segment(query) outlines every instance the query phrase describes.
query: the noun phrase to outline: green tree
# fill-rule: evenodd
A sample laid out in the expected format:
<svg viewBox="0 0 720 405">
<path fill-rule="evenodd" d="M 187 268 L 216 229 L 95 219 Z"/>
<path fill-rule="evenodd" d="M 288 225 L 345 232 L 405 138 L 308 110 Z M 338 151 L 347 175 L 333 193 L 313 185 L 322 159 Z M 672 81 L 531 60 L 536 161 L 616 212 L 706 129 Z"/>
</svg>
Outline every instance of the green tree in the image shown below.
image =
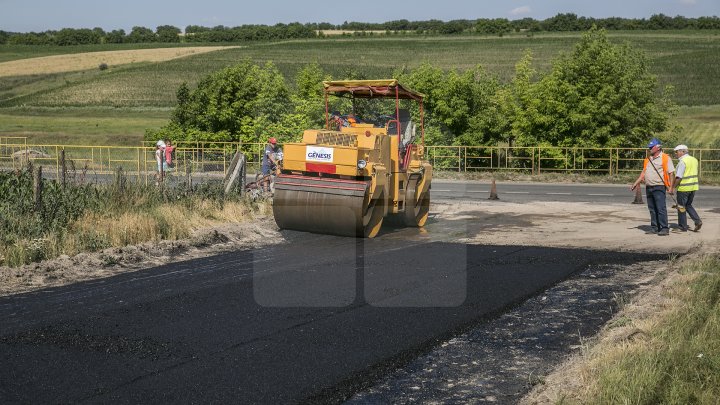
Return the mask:
<svg viewBox="0 0 720 405">
<path fill-rule="evenodd" d="M 662 94 L 657 95 L 657 78 L 649 72 L 647 57 L 642 52 L 634 49 L 627 44 L 617 45 L 610 42 L 605 31 L 594 27 L 583 35 L 572 54 L 562 56 L 554 62 L 552 71 L 537 83 L 528 85 L 528 105 L 520 104 L 519 108 L 533 112 L 521 116 L 526 120 L 521 122 L 516 114 L 513 126 L 523 144 L 547 143 L 553 145 L 598 147 L 621 146 L 627 147 L 643 144 L 650 135 L 667 130 L 675 107 L 670 98 L 672 88 L 666 88 Z"/>
<path fill-rule="evenodd" d="M 555 16 L 547 19 L 543 21 L 542 25 L 546 31 L 579 31 L 581 28 L 578 22 L 578 18 L 576 14 L 572 13 L 560 13 Z"/>
<path fill-rule="evenodd" d="M 186 82 L 183 82 L 176 92 L 176 96 L 178 103 L 178 105 L 173 112 L 171 118 L 171 122 L 178 125 L 181 128 L 187 128 L 190 116 L 190 110 L 189 112 L 191 97 L 190 90 Z"/>
<path fill-rule="evenodd" d="M 180 138 L 196 140 L 257 142 L 265 136 L 269 124 L 280 122 L 284 114 L 290 112 L 289 92 L 283 76 L 271 62 L 262 67 L 252 64 L 249 60 L 241 64 L 218 71 L 201 80 L 195 90 L 187 94 L 187 85 L 182 85 L 178 91 L 178 106 L 173 113 L 172 123 L 160 131 L 175 131 L 173 138 Z M 147 136 L 153 140 L 158 134 L 151 132 Z"/>
<path fill-rule="evenodd" d="M 99 44 L 102 37 L 95 31 L 88 29 L 81 29 L 63 28 L 54 35 L 54 42 L 58 45 L 65 46 L 87 44 Z"/>
<path fill-rule="evenodd" d="M 512 26 L 510 21 L 504 18 L 499 18 L 495 19 L 481 19 L 477 20 L 475 28 L 477 33 L 488 34 L 493 34 L 497 35 L 512 32 Z"/>
<path fill-rule="evenodd" d="M 144 27 L 135 26 L 128 35 L 125 42 L 132 43 L 151 43 L 157 41 L 157 37 L 155 33 L 151 29 Z"/>
<path fill-rule="evenodd" d="M 156 33 L 158 42 L 167 43 L 175 43 L 180 42 L 180 38 L 181 30 L 176 27 L 168 25 L 157 26 Z"/>
<path fill-rule="evenodd" d="M 536 136 L 533 132 L 534 123 L 542 120 L 539 116 L 539 108 L 542 101 L 534 93 L 534 77 L 537 73 L 532 67 L 532 54 L 528 50 L 515 67 L 515 75 L 511 83 L 498 88 L 490 98 L 487 109 L 484 113 L 480 121 L 481 128 L 485 134 L 484 139 L 487 143 L 506 142 L 511 146 L 515 144 L 526 145 L 533 145 Z"/>
<path fill-rule="evenodd" d="M 105 41 L 106 43 L 110 43 L 119 44 L 124 42 L 125 40 L 126 34 L 124 30 L 122 29 L 118 29 L 120 30 L 114 30 L 112 31 L 107 33 L 105 37 Z"/>
<path fill-rule="evenodd" d="M 325 123 L 325 102 L 322 82 L 331 79 L 330 75 L 323 71 L 323 70 L 317 61 L 307 65 L 298 71 L 295 80 L 295 86 L 296 90 L 291 98 L 294 109 L 295 118 L 287 122 L 292 129 L 288 129 L 288 132 L 294 133 L 298 133 L 305 129 L 312 128 L 324 127 Z"/>
<path fill-rule="evenodd" d="M 489 106 L 491 96 L 497 91 L 498 83 L 496 79 L 492 77 L 480 66 L 461 73 L 455 71 L 445 72 L 427 63 L 425 63 L 410 72 L 396 72 L 395 76 L 405 85 L 426 95 L 424 102 L 425 114 L 425 125 L 429 136 L 425 139 L 431 144 L 448 144 L 459 143 L 476 144 L 483 141 L 486 134 L 481 131 L 484 127 L 482 121 L 483 113 Z"/>
</svg>

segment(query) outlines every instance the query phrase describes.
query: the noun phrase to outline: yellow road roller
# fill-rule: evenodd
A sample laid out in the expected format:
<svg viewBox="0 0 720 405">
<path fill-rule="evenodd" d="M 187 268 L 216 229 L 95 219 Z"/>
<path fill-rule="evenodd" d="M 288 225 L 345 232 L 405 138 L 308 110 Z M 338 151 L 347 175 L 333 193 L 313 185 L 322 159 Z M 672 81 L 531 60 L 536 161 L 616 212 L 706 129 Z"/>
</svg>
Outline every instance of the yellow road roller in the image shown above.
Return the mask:
<svg viewBox="0 0 720 405">
<path fill-rule="evenodd" d="M 323 81 L 325 99 L 326 129 L 305 130 L 301 142 L 284 144 L 283 169 L 275 181 L 273 208 L 274 218 L 279 228 L 318 233 L 371 238 L 377 235 L 385 218 L 392 217 L 407 226 L 423 226 L 428 218 L 432 175 L 432 166 L 424 159 L 423 95 L 402 86 L 396 79 L 383 80 Z M 385 109 L 390 111 L 383 120 L 365 122 L 354 114 L 355 99 L 385 99 Z M 353 112 L 347 115 L 330 114 L 329 101 L 330 96 L 346 97 L 352 100 Z M 412 122 L 410 111 L 400 106 L 415 103 L 419 108 L 419 123 Z M 415 139 L 419 128 L 419 142 Z"/>
</svg>

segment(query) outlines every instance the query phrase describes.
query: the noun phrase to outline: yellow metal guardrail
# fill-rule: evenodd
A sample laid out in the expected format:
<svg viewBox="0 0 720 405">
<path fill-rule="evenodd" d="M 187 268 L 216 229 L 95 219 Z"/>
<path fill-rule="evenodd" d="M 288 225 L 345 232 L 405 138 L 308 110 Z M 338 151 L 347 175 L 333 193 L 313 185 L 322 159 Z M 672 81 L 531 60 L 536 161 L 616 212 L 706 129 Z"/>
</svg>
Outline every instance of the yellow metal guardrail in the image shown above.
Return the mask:
<svg viewBox="0 0 720 405">
<path fill-rule="evenodd" d="M 646 148 L 590 148 L 568 147 L 509 147 L 487 146 L 425 146 L 427 158 L 435 169 L 463 172 L 472 171 L 522 171 L 534 174 L 549 172 L 594 173 L 609 175 L 617 175 L 623 173 L 640 173 L 647 152 Z M 690 154 L 698 159 L 700 164 L 700 175 L 709 174 L 720 174 L 720 149 L 690 148 Z"/>
<path fill-rule="evenodd" d="M 592 173 L 611 175 L 626 173 L 639 173 L 647 152 L 645 148 L 596 148 L 550 147 L 466 146 L 425 146 L 426 156 L 436 170 L 447 170 L 460 172 L 483 171 L 518 171 L 536 174 L 545 172 Z M 154 142 L 138 147 L 56 145 L 30 145 L 25 138 L 1 137 L 0 142 L 0 168 L 18 169 L 30 161 L 49 167 L 54 167 L 59 176 L 63 153 L 68 170 L 105 174 L 115 172 L 120 166 L 127 174 L 147 177 L 155 174 L 156 170 Z M 180 142 L 176 145 L 174 173 L 202 173 L 224 175 L 234 154 L 238 151 L 245 153 L 249 166 L 259 168 L 265 143 L 195 142 Z M 689 150 L 700 162 L 700 175 L 720 174 L 720 149 L 696 149 Z"/>
</svg>

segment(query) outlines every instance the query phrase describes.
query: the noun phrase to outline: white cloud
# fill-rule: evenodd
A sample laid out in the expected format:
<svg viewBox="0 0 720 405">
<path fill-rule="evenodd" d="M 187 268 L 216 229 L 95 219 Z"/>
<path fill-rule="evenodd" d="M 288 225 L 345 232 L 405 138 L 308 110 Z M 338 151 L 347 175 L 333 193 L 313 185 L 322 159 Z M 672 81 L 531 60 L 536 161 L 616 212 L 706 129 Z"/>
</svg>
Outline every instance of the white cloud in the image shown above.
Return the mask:
<svg viewBox="0 0 720 405">
<path fill-rule="evenodd" d="M 698 2 L 695 0 L 680 0 L 680 3 L 684 5 L 694 5 Z"/>
<path fill-rule="evenodd" d="M 523 7 L 518 7 L 510 11 L 510 15 L 516 16 L 520 15 L 529 14 L 531 13 L 531 8 L 528 6 L 521 6 Z M 683 1 L 695 1 L 693 0 L 680 0 Z"/>
</svg>

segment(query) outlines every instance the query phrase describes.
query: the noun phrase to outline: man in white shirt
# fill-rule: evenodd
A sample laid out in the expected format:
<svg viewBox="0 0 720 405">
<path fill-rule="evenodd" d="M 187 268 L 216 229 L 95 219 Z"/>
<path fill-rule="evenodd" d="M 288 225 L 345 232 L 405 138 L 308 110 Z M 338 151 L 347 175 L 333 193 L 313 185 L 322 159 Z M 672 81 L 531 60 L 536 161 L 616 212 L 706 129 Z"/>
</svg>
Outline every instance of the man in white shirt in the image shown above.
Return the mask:
<svg viewBox="0 0 720 405">
<path fill-rule="evenodd" d="M 650 156 L 645 159 L 643 170 L 638 178 L 632 186 L 630 190 L 634 190 L 641 182 L 645 181 L 647 204 L 650 213 L 651 225 L 653 229 L 658 235 L 663 236 L 669 235 L 669 229 L 666 202 L 666 192 L 671 186 L 672 175 L 675 170 L 672 160 L 668 155 L 662 152 L 662 147 L 661 143 L 657 138 L 653 138 L 648 145 Z"/>
</svg>

